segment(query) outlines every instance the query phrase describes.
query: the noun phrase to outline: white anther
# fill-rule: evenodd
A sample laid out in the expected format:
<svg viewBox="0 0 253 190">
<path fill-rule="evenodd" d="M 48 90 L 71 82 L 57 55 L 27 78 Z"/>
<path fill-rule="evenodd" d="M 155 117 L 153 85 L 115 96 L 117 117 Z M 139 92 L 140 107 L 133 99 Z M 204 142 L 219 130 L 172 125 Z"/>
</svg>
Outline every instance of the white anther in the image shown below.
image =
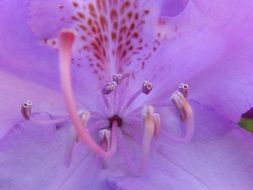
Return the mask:
<svg viewBox="0 0 253 190">
<path fill-rule="evenodd" d="M 79 110 L 78 113 L 82 124 L 84 128 L 84 131 L 85 129 L 88 133 L 89 131 L 86 126 L 88 121 L 90 117 L 90 112 L 83 110 Z M 76 140 L 78 143 L 79 139 L 79 138 L 77 134 L 76 135 Z M 74 129 L 74 126 L 72 126 L 72 129 Z"/>
<path fill-rule="evenodd" d="M 178 109 L 179 110 L 181 119 L 184 121 L 188 118 L 187 117 L 185 109 L 186 104 L 188 104 L 188 103 L 183 94 L 177 90 L 172 94 L 171 99 Z"/>
<path fill-rule="evenodd" d="M 101 129 L 99 132 L 99 136 L 102 141 L 104 138 L 109 138 L 110 140 L 110 137 L 111 133 L 109 129 Z"/>
<path fill-rule="evenodd" d="M 112 77 L 113 81 L 117 83 L 118 84 L 119 84 L 123 77 L 122 74 L 114 74 Z"/>
<path fill-rule="evenodd" d="M 153 116 L 154 121 L 155 125 L 155 136 L 158 137 L 160 133 L 160 114 L 156 113 L 154 113 Z"/>
<path fill-rule="evenodd" d="M 149 94 L 153 88 L 152 82 L 151 84 L 149 81 L 144 81 L 142 87 L 142 92 L 145 94 Z"/>
<path fill-rule="evenodd" d="M 105 88 L 104 86 L 103 92 L 106 96 L 107 95 L 114 91 L 117 85 L 118 84 L 114 81 L 111 83 L 106 84 Z"/>
<path fill-rule="evenodd" d="M 103 145 L 104 142 L 106 145 L 106 151 L 110 151 L 111 143 L 111 131 L 108 129 L 102 129 L 99 131 L 99 135 L 100 141 Z"/>
<path fill-rule="evenodd" d="M 143 114 L 145 118 L 153 115 L 154 113 L 154 107 L 150 105 L 146 105 L 148 106 L 144 106 L 143 110 Z"/>
<path fill-rule="evenodd" d="M 23 116 L 26 120 L 29 120 L 31 116 L 32 112 L 32 101 L 30 100 L 28 100 L 24 102 L 21 106 L 21 112 Z"/>
<path fill-rule="evenodd" d="M 180 137 L 172 136 L 169 134 L 163 134 L 166 138 L 175 142 L 184 143 L 189 143 L 192 137 L 194 130 L 194 113 L 191 106 L 184 95 L 178 90 L 177 90 L 172 94 L 171 99 L 173 103 L 174 103 L 178 110 L 180 114 L 180 117 L 182 121 L 186 126 L 185 133 L 184 137 Z"/>
<path fill-rule="evenodd" d="M 90 112 L 84 110 L 80 110 L 78 113 L 80 117 L 80 118 L 84 125 L 89 119 L 90 117 Z"/>
<path fill-rule="evenodd" d="M 145 107 L 144 108 L 144 119 L 145 127 L 143 136 L 142 149 L 142 158 L 140 168 L 140 172 L 143 172 L 144 168 L 145 169 L 147 162 L 153 137 L 154 137 L 155 129 L 155 123 L 153 115 L 154 113 L 154 107 L 150 105 L 149 105 Z"/>
<path fill-rule="evenodd" d="M 181 83 L 178 88 L 178 89 L 184 96 L 186 99 L 188 97 L 189 89 L 189 85 L 185 83 Z"/>
</svg>

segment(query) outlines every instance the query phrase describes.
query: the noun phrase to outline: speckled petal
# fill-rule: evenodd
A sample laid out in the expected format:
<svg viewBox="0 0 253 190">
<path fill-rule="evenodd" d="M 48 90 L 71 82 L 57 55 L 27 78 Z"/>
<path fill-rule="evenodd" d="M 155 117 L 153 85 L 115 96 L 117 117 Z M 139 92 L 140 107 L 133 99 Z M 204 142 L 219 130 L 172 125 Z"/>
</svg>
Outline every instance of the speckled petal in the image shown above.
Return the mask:
<svg viewBox="0 0 253 190">
<path fill-rule="evenodd" d="M 55 38 L 61 29 L 64 28 L 71 27 L 72 4 L 71 1 L 63 0 L 53 0 L 55 1 L 47 0 L 31 0 L 28 5 L 27 10 L 27 21 L 29 25 L 32 32 L 36 35 L 42 39 L 47 40 L 45 39 Z"/>
<path fill-rule="evenodd" d="M 250 66 L 252 59 L 249 52 L 252 51 L 252 45 L 253 39 L 252 35 L 253 29 L 252 25 L 253 15 L 251 10 L 253 6 L 251 1 L 245 1 L 242 3 L 235 1 L 226 1 L 209 2 L 203 3 L 190 0 L 185 10 L 181 14 L 174 18 L 169 19 L 168 24 L 174 24 L 179 35 L 175 36 L 174 40 L 170 40 L 162 47 L 160 52 L 150 62 L 145 72 L 138 77 L 150 77 L 150 80 L 154 82 L 154 90 L 156 97 L 161 92 L 161 99 L 167 98 L 177 87 L 181 82 L 189 82 L 191 87 L 195 83 L 204 83 L 207 90 L 218 94 L 214 98 L 220 96 L 221 92 L 217 92 L 215 83 L 223 82 L 227 81 L 226 86 L 231 89 L 236 81 L 248 84 L 251 84 L 250 74 L 246 72 Z M 206 94 L 204 86 L 198 88 L 196 84 L 194 91 Z M 242 85 L 243 90 L 250 92 L 249 85 Z M 228 73 L 230 79 L 223 80 L 221 76 Z M 233 82 L 232 76 L 240 76 L 241 79 Z M 194 81 L 194 75 L 203 75 L 203 79 L 199 78 Z M 214 83 L 213 90 L 205 79 L 210 78 L 210 85 Z M 216 69 L 216 73 L 211 75 L 206 74 Z M 226 68 L 231 71 L 226 72 Z M 201 102 L 202 97 L 199 97 Z M 234 98 L 239 97 L 234 95 Z M 208 103 L 211 105 L 211 101 Z M 237 92 L 239 92 L 237 87 Z"/>
</svg>

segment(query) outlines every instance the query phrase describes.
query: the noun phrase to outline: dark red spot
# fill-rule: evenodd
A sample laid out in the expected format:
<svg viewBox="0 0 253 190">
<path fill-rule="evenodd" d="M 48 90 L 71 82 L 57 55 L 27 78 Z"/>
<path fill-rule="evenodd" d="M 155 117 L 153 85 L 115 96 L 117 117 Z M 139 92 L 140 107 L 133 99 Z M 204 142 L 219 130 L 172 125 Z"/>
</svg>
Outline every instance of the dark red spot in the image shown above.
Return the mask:
<svg viewBox="0 0 253 190">
<path fill-rule="evenodd" d="M 77 14 L 80 18 L 84 19 L 85 17 L 83 13 L 79 12 Z"/>
<path fill-rule="evenodd" d="M 118 14 L 116 10 L 114 8 L 111 12 L 111 20 L 116 20 L 118 18 Z"/>
<path fill-rule="evenodd" d="M 113 29 L 116 30 L 118 29 L 118 22 L 114 22 L 113 25 Z"/>
<path fill-rule="evenodd" d="M 92 19 L 88 19 L 88 22 L 87 22 L 89 26 L 90 26 L 94 25 L 92 23 Z"/>
<path fill-rule="evenodd" d="M 79 20 L 76 16 L 72 16 L 71 19 L 75 21 L 79 21 Z"/>
<path fill-rule="evenodd" d="M 95 33 L 97 32 L 96 27 L 92 27 L 92 32 Z"/>
<path fill-rule="evenodd" d="M 150 10 L 146 9 L 145 11 L 144 9 L 144 14 L 146 15 L 150 13 Z"/>
<path fill-rule="evenodd" d="M 135 20 L 138 20 L 139 18 L 139 14 L 137 12 L 135 15 Z"/>
<path fill-rule="evenodd" d="M 136 32 L 132 35 L 134 36 L 132 37 L 137 39 L 139 36 L 140 35 Z"/>
<path fill-rule="evenodd" d="M 95 8 L 93 4 L 91 2 L 88 6 L 88 7 L 91 12 L 95 12 Z"/>
<path fill-rule="evenodd" d="M 133 30 L 135 28 L 135 24 L 133 22 L 130 26 L 130 30 Z"/>
<path fill-rule="evenodd" d="M 127 15 L 129 20 L 130 19 L 131 19 L 133 15 L 132 11 L 131 13 L 130 11 Z"/>
<path fill-rule="evenodd" d="M 126 33 L 127 29 L 127 27 L 125 26 L 120 28 L 120 33 Z"/>
<path fill-rule="evenodd" d="M 100 16 L 100 23 L 102 27 L 103 31 L 104 30 L 106 29 L 108 25 L 106 20 L 104 16 Z"/>
<path fill-rule="evenodd" d="M 79 7 L 79 4 L 77 2 L 73 2 L 72 4 L 75 8 Z"/>
<path fill-rule="evenodd" d="M 125 1 L 122 5 L 120 11 L 122 14 L 123 14 L 130 5 L 130 2 L 129 1 Z"/>
<path fill-rule="evenodd" d="M 81 40 L 86 41 L 86 37 L 85 36 L 81 36 Z"/>
<path fill-rule="evenodd" d="M 79 26 L 82 30 L 86 32 L 87 31 L 89 30 L 83 25 L 79 25 Z"/>
<path fill-rule="evenodd" d="M 115 41 L 116 39 L 116 33 L 114 32 L 112 32 L 111 35 L 112 40 Z"/>
</svg>

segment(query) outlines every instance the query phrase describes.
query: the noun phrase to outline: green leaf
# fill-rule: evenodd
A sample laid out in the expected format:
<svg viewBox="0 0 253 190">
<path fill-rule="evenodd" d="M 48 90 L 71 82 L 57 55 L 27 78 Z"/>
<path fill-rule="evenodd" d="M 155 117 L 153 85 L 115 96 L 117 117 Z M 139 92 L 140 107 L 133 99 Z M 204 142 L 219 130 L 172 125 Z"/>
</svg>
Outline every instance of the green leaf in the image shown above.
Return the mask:
<svg viewBox="0 0 253 190">
<path fill-rule="evenodd" d="M 241 118 L 240 122 L 239 123 L 240 127 L 241 127 L 248 131 L 253 133 L 253 119 L 245 118 Z"/>
</svg>

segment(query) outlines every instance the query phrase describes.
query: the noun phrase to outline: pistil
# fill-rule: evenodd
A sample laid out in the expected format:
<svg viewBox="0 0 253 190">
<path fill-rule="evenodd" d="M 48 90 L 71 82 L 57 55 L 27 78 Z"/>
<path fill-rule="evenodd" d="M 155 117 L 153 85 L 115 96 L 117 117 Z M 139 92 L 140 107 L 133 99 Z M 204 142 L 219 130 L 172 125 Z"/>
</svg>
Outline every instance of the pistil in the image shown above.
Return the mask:
<svg viewBox="0 0 253 190">
<path fill-rule="evenodd" d="M 83 130 L 83 126 L 79 116 L 78 116 L 76 103 L 75 102 L 72 86 L 71 79 L 71 73 L 70 69 L 71 61 L 71 50 L 75 39 L 75 35 L 73 31 L 69 31 L 65 30 L 65 31 L 60 32 L 59 37 L 60 47 L 59 49 L 60 63 L 59 67 L 60 71 L 60 79 L 61 81 L 64 98 L 69 114 L 79 138 L 86 144 L 96 153 L 101 156 L 107 158 L 112 156 L 113 155 L 116 148 L 115 141 L 116 141 L 116 137 L 112 138 L 112 149 L 108 152 L 102 149 L 92 138 L 87 130 Z M 115 125 L 113 125 L 112 128 L 112 136 L 116 133 L 115 130 Z"/>
<path fill-rule="evenodd" d="M 181 121 L 186 125 L 186 129 L 185 134 L 183 137 L 179 137 L 173 136 L 167 133 L 162 133 L 166 140 L 170 140 L 175 142 L 184 143 L 189 143 L 192 137 L 194 130 L 194 116 L 192 108 L 185 96 L 178 90 L 177 90 L 172 94 L 171 99 L 173 103 L 174 103 L 178 110 L 180 115 Z M 188 88 L 187 89 L 188 91 Z"/>
</svg>

